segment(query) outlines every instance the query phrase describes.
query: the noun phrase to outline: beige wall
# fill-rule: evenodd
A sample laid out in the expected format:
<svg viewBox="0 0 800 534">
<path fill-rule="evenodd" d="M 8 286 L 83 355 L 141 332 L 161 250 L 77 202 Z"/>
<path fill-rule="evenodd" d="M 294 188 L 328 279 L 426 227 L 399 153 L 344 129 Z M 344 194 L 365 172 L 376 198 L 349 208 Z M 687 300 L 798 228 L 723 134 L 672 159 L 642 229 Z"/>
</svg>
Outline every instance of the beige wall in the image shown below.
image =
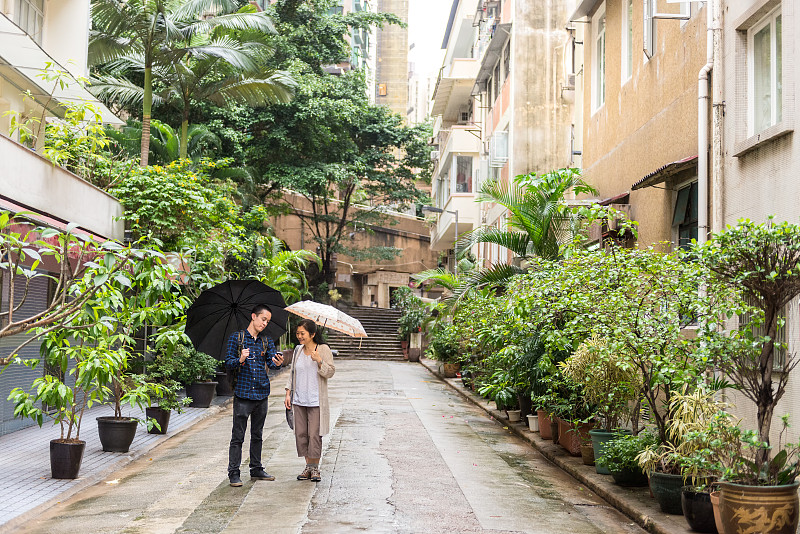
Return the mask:
<svg viewBox="0 0 800 534">
<path fill-rule="evenodd" d="M 674 20 L 661 20 L 657 22 L 655 53 L 648 61 L 642 50 L 642 1 L 633 1 L 633 76 L 623 84 L 622 77 L 623 0 L 608 0 L 598 5 L 590 19 L 604 6 L 606 15 L 606 44 L 605 103 L 599 108 L 593 105 L 592 78 L 595 74 L 593 46 L 596 26 L 592 24 L 578 25 L 583 27 L 583 77 L 579 81 L 583 88 L 582 101 L 582 163 L 586 179 L 598 189 L 600 198 L 612 197 L 630 190 L 632 185 L 644 176 L 669 163 L 697 154 L 697 76 L 706 59 L 706 9 L 698 10 L 694 3 L 691 19 L 685 22 Z M 631 204 L 640 224 L 639 246 L 674 238 L 671 225 L 674 192 L 662 186 L 650 187 L 631 193 Z M 657 7 L 660 12 L 677 12 L 677 5 L 660 0 Z"/>
<path fill-rule="evenodd" d="M 370 226 L 368 231 L 355 232 L 352 238 L 349 238 L 350 229 L 345 233 L 346 246 L 361 248 L 376 246 L 396 247 L 401 249 L 401 255 L 390 261 L 359 260 L 340 253 L 337 258 L 337 286 L 353 290 L 356 303 L 370 304 L 369 296 L 366 291 L 366 285 L 374 285 L 373 291 L 381 307 L 388 307 L 388 288 L 392 285 L 407 285 L 411 274 L 436 267 L 438 263 L 438 254 L 430 249 L 429 225 L 423 220 L 408 216 L 398 214 L 392 216 L 390 220 L 393 224 L 385 223 L 381 226 Z M 276 236 L 285 241 L 292 250 L 305 249 L 315 251 L 317 246 L 312 233 L 302 222 L 299 214 L 277 216 L 270 221 L 275 229 Z M 300 214 L 308 216 L 311 212 L 309 202 L 300 195 L 288 194 L 284 197 Z M 392 280 L 381 278 L 373 284 L 363 282 L 355 275 L 361 275 L 390 277 L 395 276 Z"/>
<path fill-rule="evenodd" d="M 727 0 L 723 20 L 723 71 L 719 74 L 723 79 L 723 96 L 725 107 L 722 142 L 723 156 L 722 194 L 718 201 L 718 218 L 712 219 L 712 231 L 718 231 L 728 224 L 735 225 L 740 218 L 748 218 L 756 222 L 765 222 L 769 215 L 774 215 L 776 220 L 800 224 L 800 140 L 791 131 L 794 127 L 796 112 L 795 92 L 800 78 L 795 59 L 795 47 L 800 38 L 796 4 L 790 1 L 748 0 Z M 747 31 L 779 4 L 781 8 L 783 41 L 783 122 L 765 131 L 759 136 L 749 136 L 748 131 L 748 108 L 750 104 L 748 93 L 747 51 L 746 47 Z M 800 382 L 795 369 L 789 381 L 786 393 L 775 412 L 771 439 L 775 444 L 780 430 L 779 416 L 788 413 L 792 414 L 788 440 L 795 443 L 800 435 L 800 426 L 796 409 L 800 400 Z M 796 358 L 800 350 L 800 307 L 796 299 L 786 307 L 788 353 Z M 743 418 L 746 428 L 755 428 L 755 404 L 738 396 L 731 396 L 736 405 L 733 413 Z"/>
</svg>

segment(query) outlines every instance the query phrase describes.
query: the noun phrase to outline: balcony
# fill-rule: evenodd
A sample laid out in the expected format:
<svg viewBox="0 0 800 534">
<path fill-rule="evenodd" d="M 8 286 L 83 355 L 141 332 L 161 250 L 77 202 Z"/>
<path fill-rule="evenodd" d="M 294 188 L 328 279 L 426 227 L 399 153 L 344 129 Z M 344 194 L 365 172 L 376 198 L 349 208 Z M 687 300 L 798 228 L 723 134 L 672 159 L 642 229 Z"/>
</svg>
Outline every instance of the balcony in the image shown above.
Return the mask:
<svg viewBox="0 0 800 534">
<path fill-rule="evenodd" d="M 477 155 L 480 151 L 481 147 L 480 136 L 480 129 L 469 125 L 455 125 L 448 129 L 439 130 L 435 137 L 438 146 L 439 158 L 439 162 L 433 174 L 434 178 L 440 174 L 440 168 L 443 163 L 449 163 L 450 157 L 453 153 Z"/>
<path fill-rule="evenodd" d="M 444 123 L 457 122 L 459 118 L 459 111 L 469 103 L 472 88 L 475 82 L 479 67 L 479 60 L 471 58 L 454 58 L 449 65 L 445 65 L 440 71 L 433 97 L 433 107 L 432 112 L 433 116 L 441 115 Z"/>
<path fill-rule="evenodd" d="M 0 192 L 0 208 L 12 211 L 33 211 L 42 217 L 31 216 L 46 224 L 51 219 L 78 224 L 82 230 L 101 237 L 122 240 L 124 232 L 124 222 L 119 219 L 123 214 L 123 208 L 117 199 L 73 174 L 53 164 L 41 156 L 0 134 L 0 173 L 2 185 Z"/>
<path fill-rule="evenodd" d="M 431 229 L 431 250 L 438 251 L 453 249 L 456 235 L 456 218 L 453 212 L 458 212 L 458 236 L 470 231 L 475 227 L 480 215 L 480 206 L 475 202 L 473 194 L 457 194 L 450 197 L 445 205 L 443 213 L 438 214 L 437 222 Z"/>
</svg>

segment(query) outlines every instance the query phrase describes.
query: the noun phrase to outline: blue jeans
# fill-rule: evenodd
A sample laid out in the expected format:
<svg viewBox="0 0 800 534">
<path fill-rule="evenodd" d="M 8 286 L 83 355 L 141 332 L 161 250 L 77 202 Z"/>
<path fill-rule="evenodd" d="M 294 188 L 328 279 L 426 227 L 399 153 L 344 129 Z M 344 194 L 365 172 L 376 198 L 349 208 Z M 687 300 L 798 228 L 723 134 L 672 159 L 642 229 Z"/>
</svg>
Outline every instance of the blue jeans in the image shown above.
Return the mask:
<svg viewBox="0 0 800 534">
<path fill-rule="evenodd" d="M 242 448 L 248 417 L 251 421 L 250 438 L 250 461 L 249 466 L 251 474 L 264 468 L 261 463 L 262 443 L 262 434 L 268 407 L 268 398 L 261 400 L 245 399 L 234 395 L 233 410 L 233 420 L 232 435 L 230 443 L 228 472 L 229 476 L 240 472 Z"/>
</svg>

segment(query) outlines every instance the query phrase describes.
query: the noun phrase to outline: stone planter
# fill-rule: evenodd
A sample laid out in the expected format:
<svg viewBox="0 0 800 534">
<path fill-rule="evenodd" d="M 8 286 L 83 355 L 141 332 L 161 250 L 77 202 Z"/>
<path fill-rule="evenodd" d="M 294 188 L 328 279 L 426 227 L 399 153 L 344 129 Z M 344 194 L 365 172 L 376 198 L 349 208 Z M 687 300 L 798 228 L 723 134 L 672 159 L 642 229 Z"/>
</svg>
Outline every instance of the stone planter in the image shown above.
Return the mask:
<svg viewBox="0 0 800 534">
<path fill-rule="evenodd" d="M 58 439 L 50 441 L 50 454 L 51 476 L 56 479 L 76 479 L 80 469 L 85 448 L 85 441 L 69 442 L 65 442 Z"/>
<path fill-rule="evenodd" d="M 774 486 L 750 486 L 725 482 L 720 484 L 721 490 L 721 517 L 724 531 L 728 533 L 745 532 L 761 532 L 773 534 L 796 534 L 798 526 L 798 488 L 800 482 L 796 482 L 790 485 Z"/>
<path fill-rule="evenodd" d="M 419 362 L 422 352 L 422 336 L 421 332 L 411 333 L 410 338 L 408 352 L 408 360 L 411 362 Z M 456 376 L 454 375 L 447 378 L 452 378 Z"/>
</svg>

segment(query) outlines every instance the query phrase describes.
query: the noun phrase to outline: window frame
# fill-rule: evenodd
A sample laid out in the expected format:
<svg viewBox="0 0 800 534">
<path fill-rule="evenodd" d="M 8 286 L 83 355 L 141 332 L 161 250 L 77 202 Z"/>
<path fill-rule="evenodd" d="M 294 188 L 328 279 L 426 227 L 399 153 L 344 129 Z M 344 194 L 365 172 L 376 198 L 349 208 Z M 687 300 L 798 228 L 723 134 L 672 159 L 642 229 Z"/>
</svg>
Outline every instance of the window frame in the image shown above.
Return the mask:
<svg viewBox="0 0 800 534">
<path fill-rule="evenodd" d="M 592 19 L 592 47 L 591 51 L 592 65 L 592 104 L 591 109 L 595 112 L 602 108 L 605 102 L 606 66 L 606 6 L 604 1 L 598 9 Z M 602 57 L 599 53 L 600 45 L 602 48 Z M 602 30 L 599 29 L 600 22 L 602 22 Z"/>
<path fill-rule="evenodd" d="M 14 14 L 13 21 L 21 29 L 32 39 L 40 45 L 43 43 L 44 20 L 46 7 L 46 0 L 41 0 L 42 5 L 41 9 L 35 5 L 34 0 L 15 0 L 14 5 Z M 28 27 L 31 11 L 34 11 L 34 29 Z M 23 3 L 26 7 L 26 19 L 24 22 L 21 20 Z M 30 33 L 33 29 L 34 33 Z"/>
<path fill-rule="evenodd" d="M 783 118 L 783 53 L 782 41 L 783 27 L 782 5 L 780 3 L 755 24 L 747 30 L 746 52 L 747 56 L 747 137 L 755 136 L 780 123 Z M 755 122 L 755 79 L 756 75 L 755 68 L 755 51 L 754 40 L 756 35 L 766 27 L 770 28 L 769 44 L 770 48 L 770 96 L 771 100 L 770 111 L 770 123 L 756 131 Z M 781 55 L 781 74 L 776 73 L 777 65 L 776 61 L 779 50 Z M 779 37 L 775 30 L 778 17 L 781 17 L 781 33 Z"/>
<path fill-rule="evenodd" d="M 632 79 L 633 67 L 633 0 L 624 0 L 622 3 L 622 17 L 621 48 L 622 52 L 621 59 L 621 80 L 623 85 Z"/>
</svg>

